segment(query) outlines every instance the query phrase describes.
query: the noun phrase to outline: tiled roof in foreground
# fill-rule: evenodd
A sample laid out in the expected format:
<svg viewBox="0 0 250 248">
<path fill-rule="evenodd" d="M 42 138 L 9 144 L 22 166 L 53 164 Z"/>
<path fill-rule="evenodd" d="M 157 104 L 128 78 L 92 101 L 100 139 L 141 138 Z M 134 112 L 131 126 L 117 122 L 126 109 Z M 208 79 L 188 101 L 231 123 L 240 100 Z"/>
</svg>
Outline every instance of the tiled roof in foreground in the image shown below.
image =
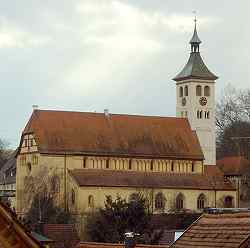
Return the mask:
<svg viewBox="0 0 250 248">
<path fill-rule="evenodd" d="M 87 242 L 80 242 L 76 248 L 123 248 L 125 247 L 123 243 L 117 244 L 119 243 L 105 243 Z M 137 248 L 167 248 L 170 246 L 162 245 L 152 245 L 138 244 L 134 247 Z"/>
<path fill-rule="evenodd" d="M 148 172 L 126 171 L 111 170 L 89 169 L 77 169 L 68 171 L 75 180 L 79 186 L 91 186 L 114 187 L 126 187 L 149 188 L 171 188 L 194 189 L 204 189 L 231 190 L 235 190 L 231 183 L 224 181 L 223 177 L 210 177 L 209 175 L 189 174 L 182 174 L 155 172 Z"/>
<path fill-rule="evenodd" d="M 41 248 L 43 247 L 40 242 L 33 237 L 30 231 L 23 224 L 19 222 L 16 215 L 11 209 L 1 202 L 0 203 L 0 248 L 4 247 L 5 248 L 10 247 L 35 248 Z"/>
<path fill-rule="evenodd" d="M 196 248 L 200 247 L 207 248 L 219 248 L 226 247 L 231 248 L 246 247 L 250 247 L 249 239 L 250 235 L 250 212 L 242 212 L 238 213 L 205 214 L 203 215 L 187 229 L 181 237 L 170 247 L 175 248 Z"/>
<path fill-rule="evenodd" d="M 129 115 L 96 113 L 61 111 L 39 110 L 35 110 L 25 128 L 23 134 L 34 132 L 35 137 L 38 147 L 40 153 L 61 154 L 81 154 L 111 156 L 129 156 L 156 157 L 203 160 L 204 158 L 196 133 L 192 131 L 189 123 L 186 118 L 150 116 Z"/>
</svg>

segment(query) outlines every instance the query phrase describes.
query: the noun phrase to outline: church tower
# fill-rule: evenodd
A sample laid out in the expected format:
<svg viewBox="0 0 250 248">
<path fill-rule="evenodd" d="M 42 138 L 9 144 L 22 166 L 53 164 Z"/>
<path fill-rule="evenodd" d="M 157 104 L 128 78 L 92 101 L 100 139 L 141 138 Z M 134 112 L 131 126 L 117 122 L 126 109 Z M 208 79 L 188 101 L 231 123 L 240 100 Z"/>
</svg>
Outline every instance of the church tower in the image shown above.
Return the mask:
<svg viewBox="0 0 250 248">
<path fill-rule="evenodd" d="M 216 152 L 215 129 L 215 81 L 218 77 L 209 70 L 203 61 L 200 54 L 200 47 L 201 41 L 198 37 L 196 23 L 196 18 L 195 21 L 194 33 L 190 41 L 191 49 L 189 60 L 183 69 L 173 80 L 176 81 L 176 113 L 177 117 L 188 118 L 191 126 L 192 130 L 196 131 L 205 159 L 204 164 L 208 165 L 212 165 L 216 164 Z"/>
</svg>

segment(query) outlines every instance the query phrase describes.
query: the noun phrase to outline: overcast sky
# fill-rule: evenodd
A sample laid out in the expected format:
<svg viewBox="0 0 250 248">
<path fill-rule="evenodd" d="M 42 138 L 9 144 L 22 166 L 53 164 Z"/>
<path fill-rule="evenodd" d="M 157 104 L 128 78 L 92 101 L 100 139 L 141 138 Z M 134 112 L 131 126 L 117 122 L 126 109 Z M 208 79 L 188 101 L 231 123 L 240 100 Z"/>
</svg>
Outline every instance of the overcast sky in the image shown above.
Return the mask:
<svg viewBox="0 0 250 248">
<path fill-rule="evenodd" d="M 198 33 L 202 41 L 201 48 L 201 54 L 206 64 L 210 70 L 220 77 L 216 84 L 218 97 L 227 83 L 239 88 L 245 88 L 250 87 L 250 0 L 233 1 L 223 0 L 198 1 L 186 0 L 43 0 L 0 0 L 0 69 L 1 73 L 0 92 L 0 137 L 6 139 L 14 147 L 18 144 L 21 133 L 32 111 L 32 105 L 37 104 L 42 109 L 52 109 L 101 112 L 107 107 L 111 113 L 122 113 L 171 116 L 175 116 L 175 84 L 171 79 L 180 71 L 187 61 L 190 50 L 188 43 L 193 33 L 193 10 L 197 10 L 198 20 Z"/>
</svg>

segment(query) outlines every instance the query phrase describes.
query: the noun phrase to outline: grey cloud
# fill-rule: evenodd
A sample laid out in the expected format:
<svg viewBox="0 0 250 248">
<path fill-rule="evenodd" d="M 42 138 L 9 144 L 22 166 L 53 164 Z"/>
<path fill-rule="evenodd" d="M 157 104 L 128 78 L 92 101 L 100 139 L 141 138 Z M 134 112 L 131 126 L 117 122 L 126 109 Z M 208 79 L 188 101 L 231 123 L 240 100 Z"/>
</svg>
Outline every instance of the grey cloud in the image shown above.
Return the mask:
<svg viewBox="0 0 250 248">
<path fill-rule="evenodd" d="M 119 19 L 119 14 L 108 9 L 100 11 L 99 16 L 77 11 L 76 5 L 94 1 L 95 0 L 69 1 L 52 1 L 14 0 L 10 1 L 2 1 L 0 5 L 0 37 L 4 26 L 8 25 L 25 33 L 27 38 L 23 41 L 24 45 L 20 47 L 0 47 L 0 66 L 1 76 L 0 91 L 1 115 L 0 136 L 9 140 L 12 146 L 17 145 L 21 132 L 32 110 L 32 104 L 37 104 L 42 108 L 63 109 L 85 111 L 101 111 L 105 108 L 109 108 L 111 112 L 132 113 L 155 115 L 175 115 L 175 84 L 171 79 L 178 73 L 187 61 L 189 54 L 189 47 L 188 42 L 192 34 L 192 10 L 197 10 L 200 20 L 207 18 L 215 21 L 209 25 L 205 23 L 198 23 L 198 32 L 203 42 L 201 48 L 203 57 L 208 67 L 220 77 L 217 84 L 217 93 L 224 89 L 225 84 L 230 82 L 237 87 L 249 87 L 250 74 L 249 70 L 250 58 L 250 37 L 248 29 L 250 4 L 248 0 L 236 1 L 185 1 L 181 0 L 169 1 L 156 0 L 122 1 L 97 1 L 103 4 L 107 3 L 120 4 L 129 7 L 128 11 L 133 11 L 133 18 L 139 15 L 147 20 L 131 24 L 131 32 L 126 24 L 132 21 L 128 18 Z M 180 23 L 174 30 L 164 22 L 169 21 L 173 16 L 184 17 L 185 23 Z M 35 44 L 27 41 L 47 38 L 46 42 Z M 154 24 L 149 23 L 155 20 Z M 109 4 L 106 8 L 111 8 Z"/>
</svg>

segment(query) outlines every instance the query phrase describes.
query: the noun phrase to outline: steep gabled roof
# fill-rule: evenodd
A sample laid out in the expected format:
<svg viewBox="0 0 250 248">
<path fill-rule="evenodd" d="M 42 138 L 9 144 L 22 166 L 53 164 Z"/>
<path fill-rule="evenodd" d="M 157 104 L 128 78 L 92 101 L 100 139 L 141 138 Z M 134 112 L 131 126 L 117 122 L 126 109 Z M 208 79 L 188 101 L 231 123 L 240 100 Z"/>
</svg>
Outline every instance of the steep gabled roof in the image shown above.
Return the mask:
<svg viewBox="0 0 250 248">
<path fill-rule="evenodd" d="M 40 153 L 63 154 L 67 153 L 74 154 L 81 154 L 111 156 L 128 156 L 157 157 L 183 159 L 193 159 L 202 160 L 204 157 L 196 133 L 193 132 L 187 119 L 170 117 L 145 116 L 80 112 L 55 111 L 42 110 L 35 110 L 25 128 L 23 134 L 34 132 L 36 141 Z"/>
<path fill-rule="evenodd" d="M 218 77 L 209 70 L 203 61 L 201 56 L 199 52 L 191 52 L 189 59 L 187 63 L 180 73 L 172 80 L 179 81 L 187 79 L 195 79 L 212 80 L 216 80 Z"/>
<path fill-rule="evenodd" d="M 172 173 L 152 172 L 123 171 L 113 170 L 84 169 L 69 170 L 70 175 L 73 177 L 79 186 L 89 186 L 112 187 L 126 187 L 149 188 L 172 188 L 208 190 L 231 190 L 235 191 L 235 189 L 231 183 L 224 181 L 223 177 L 217 177 L 215 178 L 208 175 Z"/>
<path fill-rule="evenodd" d="M 23 224 L 18 221 L 16 215 L 7 206 L 0 202 L 0 230 L 1 228 L 0 237 L 0 247 L 8 247 L 37 248 L 41 248 L 43 247 L 38 240 L 35 239 L 30 232 Z"/>
<path fill-rule="evenodd" d="M 250 227 L 250 212 L 241 213 L 219 214 L 204 214 L 186 230 L 182 236 L 169 247 L 176 248 L 195 248 L 199 247 L 208 248 L 213 248 L 215 247 L 219 248 L 226 247 L 234 248 L 243 247 L 249 247 Z"/>
</svg>

